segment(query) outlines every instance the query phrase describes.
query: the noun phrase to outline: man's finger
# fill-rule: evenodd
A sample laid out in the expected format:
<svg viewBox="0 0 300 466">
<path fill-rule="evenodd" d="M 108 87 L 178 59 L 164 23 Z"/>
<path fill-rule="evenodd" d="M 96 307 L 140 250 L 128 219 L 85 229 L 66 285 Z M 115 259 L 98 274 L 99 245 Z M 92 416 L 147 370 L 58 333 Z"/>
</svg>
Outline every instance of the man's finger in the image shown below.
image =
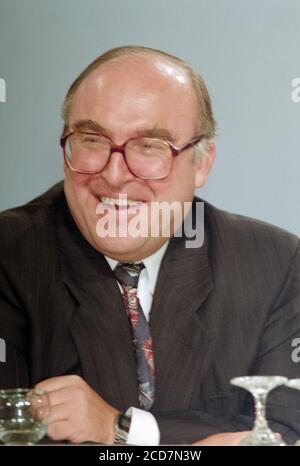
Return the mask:
<svg viewBox="0 0 300 466">
<path fill-rule="evenodd" d="M 53 440 L 57 440 L 57 441 L 61 440 L 65 440 L 69 438 L 70 438 L 71 434 L 72 434 L 70 424 L 66 421 L 60 421 L 53 423 L 48 426 L 48 437 L 52 439 Z"/>
<path fill-rule="evenodd" d="M 63 404 L 58 404 L 54 406 L 51 406 L 49 416 L 48 423 L 49 427 L 51 424 L 63 421 L 69 421 L 70 416 L 70 412 L 66 406 L 66 404 L 62 403 Z"/>
<path fill-rule="evenodd" d="M 51 406 L 54 406 L 59 405 L 65 403 L 67 404 L 71 402 L 70 389 L 69 387 L 64 387 L 62 388 L 57 390 L 49 391 L 51 390 L 47 390 L 50 403 Z"/>
</svg>

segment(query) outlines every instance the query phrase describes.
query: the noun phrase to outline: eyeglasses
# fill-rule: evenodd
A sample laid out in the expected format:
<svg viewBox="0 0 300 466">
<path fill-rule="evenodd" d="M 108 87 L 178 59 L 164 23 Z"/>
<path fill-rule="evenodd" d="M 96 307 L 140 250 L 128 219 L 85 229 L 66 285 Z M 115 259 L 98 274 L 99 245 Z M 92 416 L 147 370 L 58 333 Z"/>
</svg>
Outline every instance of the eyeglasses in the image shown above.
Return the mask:
<svg viewBox="0 0 300 466">
<path fill-rule="evenodd" d="M 133 174 L 137 177 L 143 179 L 155 180 L 162 179 L 168 176 L 171 171 L 174 157 L 191 148 L 201 141 L 203 135 L 197 136 L 183 146 L 179 148 L 167 141 L 160 139 L 145 137 L 139 137 L 130 139 L 121 146 L 114 145 L 112 141 L 99 133 L 75 131 L 63 136 L 60 141 L 63 152 L 66 165 L 73 171 L 83 174 L 97 174 L 103 171 L 107 164 L 113 152 L 117 152 L 122 154 L 129 170 Z"/>
</svg>

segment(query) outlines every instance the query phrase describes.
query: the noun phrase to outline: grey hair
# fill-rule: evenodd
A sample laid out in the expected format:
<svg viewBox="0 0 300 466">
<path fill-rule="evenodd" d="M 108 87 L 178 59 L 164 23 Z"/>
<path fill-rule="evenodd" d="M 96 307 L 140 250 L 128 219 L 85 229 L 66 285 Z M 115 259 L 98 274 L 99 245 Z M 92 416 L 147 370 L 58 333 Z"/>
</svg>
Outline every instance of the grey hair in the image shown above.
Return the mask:
<svg viewBox="0 0 300 466">
<path fill-rule="evenodd" d="M 196 146 L 194 150 L 193 159 L 193 161 L 196 163 L 198 161 L 207 154 L 207 151 L 210 146 L 214 143 L 214 139 L 213 138 L 207 139 L 209 138 L 203 138 Z"/>
</svg>

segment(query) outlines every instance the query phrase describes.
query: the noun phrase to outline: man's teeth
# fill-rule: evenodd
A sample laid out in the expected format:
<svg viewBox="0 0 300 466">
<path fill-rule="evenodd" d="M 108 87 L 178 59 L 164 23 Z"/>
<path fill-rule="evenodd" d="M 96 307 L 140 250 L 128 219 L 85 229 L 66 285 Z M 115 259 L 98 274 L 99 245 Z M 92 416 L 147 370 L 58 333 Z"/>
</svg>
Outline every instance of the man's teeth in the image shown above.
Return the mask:
<svg viewBox="0 0 300 466">
<path fill-rule="evenodd" d="M 121 207 L 128 207 L 133 206 L 139 204 L 139 201 L 135 201 L 127 199 L 121 198 L 112 198 L 103 196 L 100 198 L 102 203 L 110 205 L 115 205 Z"/>
</svg>

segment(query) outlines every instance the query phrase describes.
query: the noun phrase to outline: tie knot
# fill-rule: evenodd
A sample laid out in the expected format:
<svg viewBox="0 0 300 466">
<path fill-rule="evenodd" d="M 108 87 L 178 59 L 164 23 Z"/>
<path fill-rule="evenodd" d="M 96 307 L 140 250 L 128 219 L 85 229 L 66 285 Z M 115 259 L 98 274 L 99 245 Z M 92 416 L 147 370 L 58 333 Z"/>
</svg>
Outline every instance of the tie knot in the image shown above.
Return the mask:
<svg viewBox="0 0 300 466">
<path fill-rule="evenodd" d="M 136 288 L 137 288 L 139 277 L 141 272 L 145 267 L 143 263 L 142 262 L 140 263 L 119 263 L 116 267 L 114 271 L 114 273 L 117 279 L 121 284 L 122 285 L 130 286 Z"/>
</svg>

